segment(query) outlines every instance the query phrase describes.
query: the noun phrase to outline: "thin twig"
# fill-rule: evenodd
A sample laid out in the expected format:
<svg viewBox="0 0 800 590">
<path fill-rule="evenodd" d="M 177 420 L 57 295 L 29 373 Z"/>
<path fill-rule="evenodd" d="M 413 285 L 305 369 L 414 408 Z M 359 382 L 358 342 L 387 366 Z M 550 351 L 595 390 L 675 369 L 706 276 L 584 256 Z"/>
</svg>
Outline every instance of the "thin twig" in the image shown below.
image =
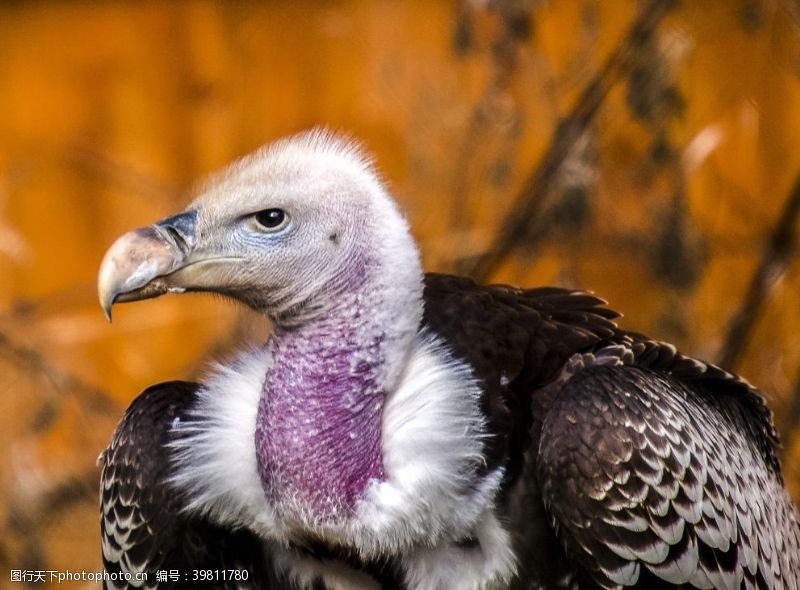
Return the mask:
<svg viewBox="0 0 800 590">
<path fill-rule="evenodd" d="M 725 368 L 733 370 L 741 358 L 756 323 L 770 294 L 787 270 L 797 243 L 797 220 L 800 213 L 800 176 L 799 174 L 771 236 L 769 243 L 753 276 L 742 304 L 729 323 L 728 330 L 716 362 Z"/>
<path fill-rule="evenodd" d="M 559 124 L 538 166 L 527 180 L 513 203 L 504 223 L 502 230 L 486 252 L 477 260 L 470 273 L 477 280 L 486 280 L 494 273 L 511 252 L 530 232 L 531 227 L 548 205 L 546 199 L 560 172 L 564 161 L 577 142 L 586 133 L 613 85 L 631 68 L 638 56 L 638 50 L 655 31 L 662 19 L 676 3 L 671 0 L 652 0 L 646 3 L 624 37 L 618 48 L 613 51 L 597 75 L 590 80 L 571 111 Z"/>
</svg>

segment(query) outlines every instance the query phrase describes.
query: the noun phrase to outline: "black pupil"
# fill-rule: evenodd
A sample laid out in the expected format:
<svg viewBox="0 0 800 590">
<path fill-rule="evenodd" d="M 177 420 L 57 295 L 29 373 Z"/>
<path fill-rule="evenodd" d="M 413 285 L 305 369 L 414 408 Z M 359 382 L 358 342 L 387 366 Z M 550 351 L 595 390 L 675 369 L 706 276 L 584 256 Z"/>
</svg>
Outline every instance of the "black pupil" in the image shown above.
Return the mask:
<svg viewBox="0 0 800 590">
<path fill-rule="evenodd" d="M 285 218 L 285 213 L 279 209 L 274 208 L 272 209 L 268 209 L 258 212 L 255 216 L 258 223 L 266 228 L 274 228 L 280 226 L 283 222 Z"/>
</svg>

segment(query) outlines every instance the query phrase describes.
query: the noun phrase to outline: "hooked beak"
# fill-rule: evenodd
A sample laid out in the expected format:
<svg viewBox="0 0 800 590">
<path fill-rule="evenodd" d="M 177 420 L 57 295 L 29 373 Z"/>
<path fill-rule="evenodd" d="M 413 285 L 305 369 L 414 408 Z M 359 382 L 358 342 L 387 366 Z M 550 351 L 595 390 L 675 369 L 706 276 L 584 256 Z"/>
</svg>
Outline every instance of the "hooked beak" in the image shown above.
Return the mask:
<svg viewBox="0 0 800 590">
<path fill-rule="evenodd" d="M 99 301 L 107 319 L 111 322 L 111 308 L 114 303 L 136 301 L 160 296 L 169 292 L 181 292 L 203 286 L 192 280 L 195 273 L 179 272 L 204 262 L 222 259 L 196 258 L 195 253 L 197 212 L 190 210 L 147 227 L 135 229 L 121 236 L 106 253 L 99 269 L 98 284 Z"/>
</svg>

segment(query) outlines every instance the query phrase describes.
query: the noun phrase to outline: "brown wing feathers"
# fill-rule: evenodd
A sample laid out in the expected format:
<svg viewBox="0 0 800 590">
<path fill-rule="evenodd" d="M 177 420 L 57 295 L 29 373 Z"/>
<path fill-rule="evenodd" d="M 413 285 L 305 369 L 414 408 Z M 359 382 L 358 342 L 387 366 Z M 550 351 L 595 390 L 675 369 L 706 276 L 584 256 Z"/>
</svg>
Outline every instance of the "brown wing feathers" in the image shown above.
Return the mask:
<svg viewBox="0 0 800 590">
<path fill-rule="evenodd" d="M 217 571 L 231 569 L 248 569 L 248 581 L 237 586 L 225 580 L 203 585 L 210 588 L 280 588 L 270 578 L 266 555 L 259 541 L 247 531 L 230 531 L 212 524 L 201 518 L 182 514 L 183 500 L 167 484 L 171 467 L 168 448 L 170 426 L 177 420 L 182 421 L 199 385 L 187 382 L 169 382 L 154 386 L 144 391 L 131 405 L 121 420 L 108 447 L 101 457 L 101 538 L 104 566 L 109 573 L 146 572 L 148 579 L 143 588 L 196 588 L 198 582 L 190 575 L 193 570 L 208 569 Z M 167 583 L 159 584 L 156 577 L 159 570 L 165 573 L 180 572 L 177 581 L 169 577 Z M 105 585 L 109 588 L 130 588 L 129 584 L 110 582 Z"/>
</svg>

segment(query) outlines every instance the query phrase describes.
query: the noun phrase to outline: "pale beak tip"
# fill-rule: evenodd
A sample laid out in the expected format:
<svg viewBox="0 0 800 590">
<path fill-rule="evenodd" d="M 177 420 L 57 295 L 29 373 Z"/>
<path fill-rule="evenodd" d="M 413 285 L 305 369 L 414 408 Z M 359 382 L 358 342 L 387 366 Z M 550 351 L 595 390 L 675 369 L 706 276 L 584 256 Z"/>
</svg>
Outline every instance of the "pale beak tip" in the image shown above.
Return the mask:
<svg viewBox="0 0 800 590">
<path fill-rule="evenodd" d="M 99 285 L 98 294 L 99 305 L 106 319 L 110 324 L 112 321 L 112 307 L 116 297 L 116 293 L 107 289 L 102 283 Z"/>
<path fill-rule="evenodd" d="M 117 294 L 117 290 L 115 286 L 118 281 L 113 274 L 115 266 L 109 262 L 110 257 L 106 256 L 101 265 L 98 280 L 98 301 L 105 317 L 109 323 L 112 321 L 112 307 Z"/>
</svg>

